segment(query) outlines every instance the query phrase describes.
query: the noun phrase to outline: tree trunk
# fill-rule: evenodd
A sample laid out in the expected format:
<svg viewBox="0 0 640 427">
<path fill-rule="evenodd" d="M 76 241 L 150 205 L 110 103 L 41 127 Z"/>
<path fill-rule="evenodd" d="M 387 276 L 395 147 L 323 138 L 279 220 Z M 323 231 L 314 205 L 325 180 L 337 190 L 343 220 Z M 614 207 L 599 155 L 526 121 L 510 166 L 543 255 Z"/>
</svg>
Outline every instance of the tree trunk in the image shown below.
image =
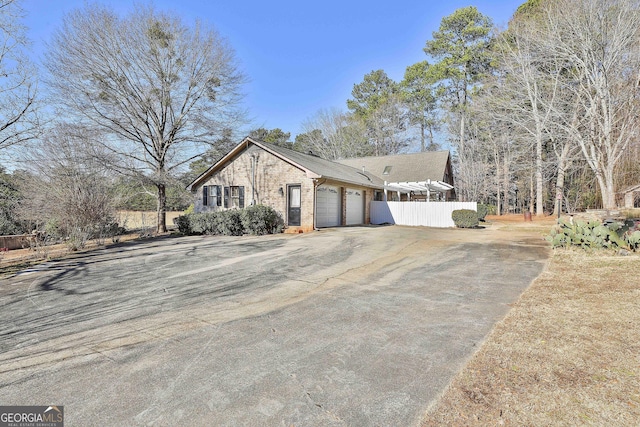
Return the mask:
<svg viewBox="0 0 640 427">
<path fill-rule="evenodd" d="M 617 209 L 617 204 L 615 198 L 615 188 L 613 167 L 609 167 L 605 169 L 604 182 L 604 188 L 601 187 L 602 192 L 603 204 L 604 209 Z"/>
<path fill-rule="evenodd" d="M 425 136 L 425 125 L 423 120 L 420 125 L 421 129 L 421 152 L 425 152 L 426 151 Z"/>
<path fill-rule="evenodd" d="M 570 144 L 565 143 L 562 150 L 561 154 L 558 160 L 558 166 L 556 182 L 556 198 L 554 206 L 554 210 L 553 215 L 557 217 L 560 211 L 561 213 L 562 205 L 563 191 L 567 164 L 567 160 L 570 150 Z"/>
<path fill-rule="evenodd" d="M 458 145 L 459 154 L 458 158 L 460 171 L 464 168 L 463 162 L 467 159 L 464 158 L 465 154 L 465 140 L 464 136 L 465 130 L 465 121 L 464 114 L 461 114 L 460 120 L 459 147 Z M 466 184 L 467 188 L 463 189 L 460 194 L 461 198 L 461 202 L 467 202 L 468 185 Z"/>
<path fill-rule="evenodd" d="M 503 173 L 504 171 L 503 182 L 504 187 L 503 191 L 504 195 L 503 212 L 508 215 L 509 211 L 509 186 L 511 181 L 509 178 L 509 164 L 506 152 L 503 159 Z"/>
<path fill-rule="evenodd" d="M 158 193 L 157 208 L 157 233 L 163 233 L 167 232 L 166 221 L 166 186 L 163 184 L 157 184 Z"/>
<path fill-rule="evenodd" d="M 500 166 L 499 157 L 497 152 L 494 152 L 496 157 L 496 188 L 497 192 L 496 197 L 496 212 L 497 216 L 502 214 L 501 205 L 501 193 L 500 170 Z"/>
<path fill-rule="evenodd" d="M 560 166 L 558 170 L 558 175 L 556 181 L 556 187 L 554 209 L 553 216 L 558 216 L 561 211 L 562 207 L 563 192 L 564 182 L 565 173 L 564 166 Z"/>
<path fill-rule="evenodd" d="M 534 207 L 533 208 L 534 200 L 534 195 L 535 197 L 534 188 L 534 181 L 533 176 L 531 176 L 530 183 L 530 189 L 529 204 L 528 208 L 529 212 L 533 213 Z"/>
<path fill-rule="evenodd" d="M 544 216 L 543 202 L 543 190 L 544 182 L 543 184 L 542 161 L 542 137 L 539 131 L 536 137 L 536 173 L 535 171 L 536 179 L 536 216 Z"/>
<path fill-rule="evenodd" d="M 433 130 L 430 126 L 429 128 L 429 151 L 433 151 L 436 149 L 434 145 L 434 139 Z"/>
</svg>

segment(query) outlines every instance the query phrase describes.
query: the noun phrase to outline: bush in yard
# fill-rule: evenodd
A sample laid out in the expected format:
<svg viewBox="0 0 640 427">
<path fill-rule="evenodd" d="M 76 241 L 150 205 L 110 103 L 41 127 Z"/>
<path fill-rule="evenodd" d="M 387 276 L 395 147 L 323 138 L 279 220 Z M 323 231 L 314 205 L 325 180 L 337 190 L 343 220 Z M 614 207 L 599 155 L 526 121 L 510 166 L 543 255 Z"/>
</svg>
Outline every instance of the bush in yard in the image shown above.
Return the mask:
<svg viewBox="0 0 640 427">
<path fill-rule="evenodd" d="M 478 226 L 479 222 L 478 218 L 478 214 L 475 210 L 462 209 L 460 210 L 454 210 L 452 213 L 452 219 L 457 228 L 473 228 Z"/>
<path fill-rule="evenodd" d="M 191 216 L 194 214 L 184 214 L 186 215 L 181 215 L 176 218 L 173 219 L 174 223 L 178 228 L 178 230 L 180 233 L 188 235 L 193 233 L 191 226 Z"/>
<path fill-rule="evenodd" d="M 191 213 L 174 218 L 174 222 L 181 234 L 206 234 L 240 236 L 246 233 L 260 235 L 278 233 L 282 232 L 284 226 L 284 222 L 280 214 L 271 207 L 260 205 L 256 205 L 240 210 L 236 209 L 201 213 Z"/>
<path fill-rule="evenodd" d="M 219 212 L 210 212 L 199 214 L 203 217 L 200 219 L 202 231 L 203 234 L 216 235 L 221 234 L 220 227 L 220 221 L 219 217 L 223 213 L 218 211 Z"/>
<path fill-rule="evenodd" d="M 190 230 L 189 234 L 206 234 L 206 222 L 205 217 L 206 213 L 195 213 L 187 215 L 189 223 Z"/>
<path fill-rule="evenodd" d="M 191 213 L 184 215 L 182 215 L 174 219 L 174 223 L 178 228 L 179 232 L 185 234 L 221 234 L 219 230 L 219 217 L 222 212 L 207 212 L 205 213 Z"/>
<path fill-rule="evenodd" d="M 244 230 L 241 218 L 241 210 L 235 209 L 216 212 L 215 223 L 217 230 L 217 234 L 236 236 L 240 236 L 244 234 Z"/>
<path fill-rule="evenodd" d="M 282 232 L 284 228 L 284 221 L 281 215 L 271 207 L 262 205 L 254 205 L 244 209 L 241 214 L 241 220 L 245 232 L 256 235 L 273 234 Z"/>
<path fill-rule="evenodd" d="M 485 204 L 479 204 L 481 203 L 477 204 L 477 216 L 478 220 L 484 222 L 485 218 L 489 211 L 489 206 Z"/>
</svg>

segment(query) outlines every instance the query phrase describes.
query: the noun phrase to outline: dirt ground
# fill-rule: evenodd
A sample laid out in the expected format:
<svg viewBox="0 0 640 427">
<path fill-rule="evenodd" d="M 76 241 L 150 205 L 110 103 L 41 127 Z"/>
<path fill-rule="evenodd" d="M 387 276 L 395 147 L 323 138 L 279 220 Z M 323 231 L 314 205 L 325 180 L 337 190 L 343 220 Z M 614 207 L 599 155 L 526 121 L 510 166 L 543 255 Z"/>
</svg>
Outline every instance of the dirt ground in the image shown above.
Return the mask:
<svg viewBox="0 0 640 427">
<path fill-rule="evenodd" d="M 638 425 L 640 420 L 640 308 L 637 303 L 640 299 L 640 255 L 616 256 L 609 252 L 589 253 L 578 250 L 555 250 L 543 274 L 525 291 L 503 321 L 499 322 L 484 343 L 462 371 L 457 375 L 439 401 L 427 411 L 421 426 L 552 425 Z M 522 229 L 551 224 L 556 220 L 549 218 L 539 219 L 527 225 L 514 218 L 487 218 L 503 224 L 503 228 Z"/>
<path fill-rule="evenodd" d="M 132 211 L 118 211 L 116 215 L 119 225 L 125 228 L 130 233 L 119 236 L 115 239 L 107 238 L 88 241 L 83 249 L 73 253 L 79 253 L 94 250 L 114 243 L 128 241 L 155 236 L 156 216 L 156 212 Z M 17 269 L 49 259 L 55 259 L 70 254 L 69 248 L 64 243 L 39 247 L 35 250 L 29 248 L 0 252 L 0 278 L 7 274 L 11 274 Z M 166 220 L 169 230 L 174 229 L 173 220 L 184 213 L 180 211 L 168 211 Z"/>
</svg>

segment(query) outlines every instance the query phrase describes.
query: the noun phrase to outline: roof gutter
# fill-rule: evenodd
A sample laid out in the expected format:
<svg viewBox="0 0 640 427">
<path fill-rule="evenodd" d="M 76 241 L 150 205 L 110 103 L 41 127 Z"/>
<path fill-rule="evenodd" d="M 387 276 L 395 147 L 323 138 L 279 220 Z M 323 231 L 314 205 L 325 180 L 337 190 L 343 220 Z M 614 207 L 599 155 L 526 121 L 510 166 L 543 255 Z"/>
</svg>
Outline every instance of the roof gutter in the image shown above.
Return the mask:
<svg viewBox="0 0 640 427">
<path fill-rule="evenodd" d="M 368 187 L 378 189 L 383 189 L 384 185 L 375 184 L 372 182 L 369 184 L 362 183 L 344 179 L 345 178 L 336 178 L 328 176 L 318 176 L 318 178 L 322 178 L 326 180 L 328 179 L 333 180 L 339 182 L 350 184 L 362 187 Z"/>
</svg>

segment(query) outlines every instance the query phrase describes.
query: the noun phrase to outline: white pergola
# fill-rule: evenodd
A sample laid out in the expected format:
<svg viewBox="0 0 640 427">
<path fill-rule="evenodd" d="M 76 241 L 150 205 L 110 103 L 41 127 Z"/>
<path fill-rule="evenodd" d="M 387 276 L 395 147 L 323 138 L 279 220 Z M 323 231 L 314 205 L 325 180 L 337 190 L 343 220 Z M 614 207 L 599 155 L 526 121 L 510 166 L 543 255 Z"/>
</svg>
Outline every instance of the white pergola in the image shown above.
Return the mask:
<svg viewBox="0 0 640 427">
<path fill-rule="evenodd" d="M 403 193 L 407 194 L 409 202 L 411 199 L 411 194 L 417 194 L 426 195 L 428 201 L 430 201 L 431 193 L 445 193 L 455 187 L 443 181 L 437 181 L 425 180 L 427 181 L 413 182 L 399 182 L 389 183 L 385 181 L 384 186 L 384 199 L 386 202 L 388 191 L 394 191 L 398 193 L 398 196 Z"/>
</svg>

